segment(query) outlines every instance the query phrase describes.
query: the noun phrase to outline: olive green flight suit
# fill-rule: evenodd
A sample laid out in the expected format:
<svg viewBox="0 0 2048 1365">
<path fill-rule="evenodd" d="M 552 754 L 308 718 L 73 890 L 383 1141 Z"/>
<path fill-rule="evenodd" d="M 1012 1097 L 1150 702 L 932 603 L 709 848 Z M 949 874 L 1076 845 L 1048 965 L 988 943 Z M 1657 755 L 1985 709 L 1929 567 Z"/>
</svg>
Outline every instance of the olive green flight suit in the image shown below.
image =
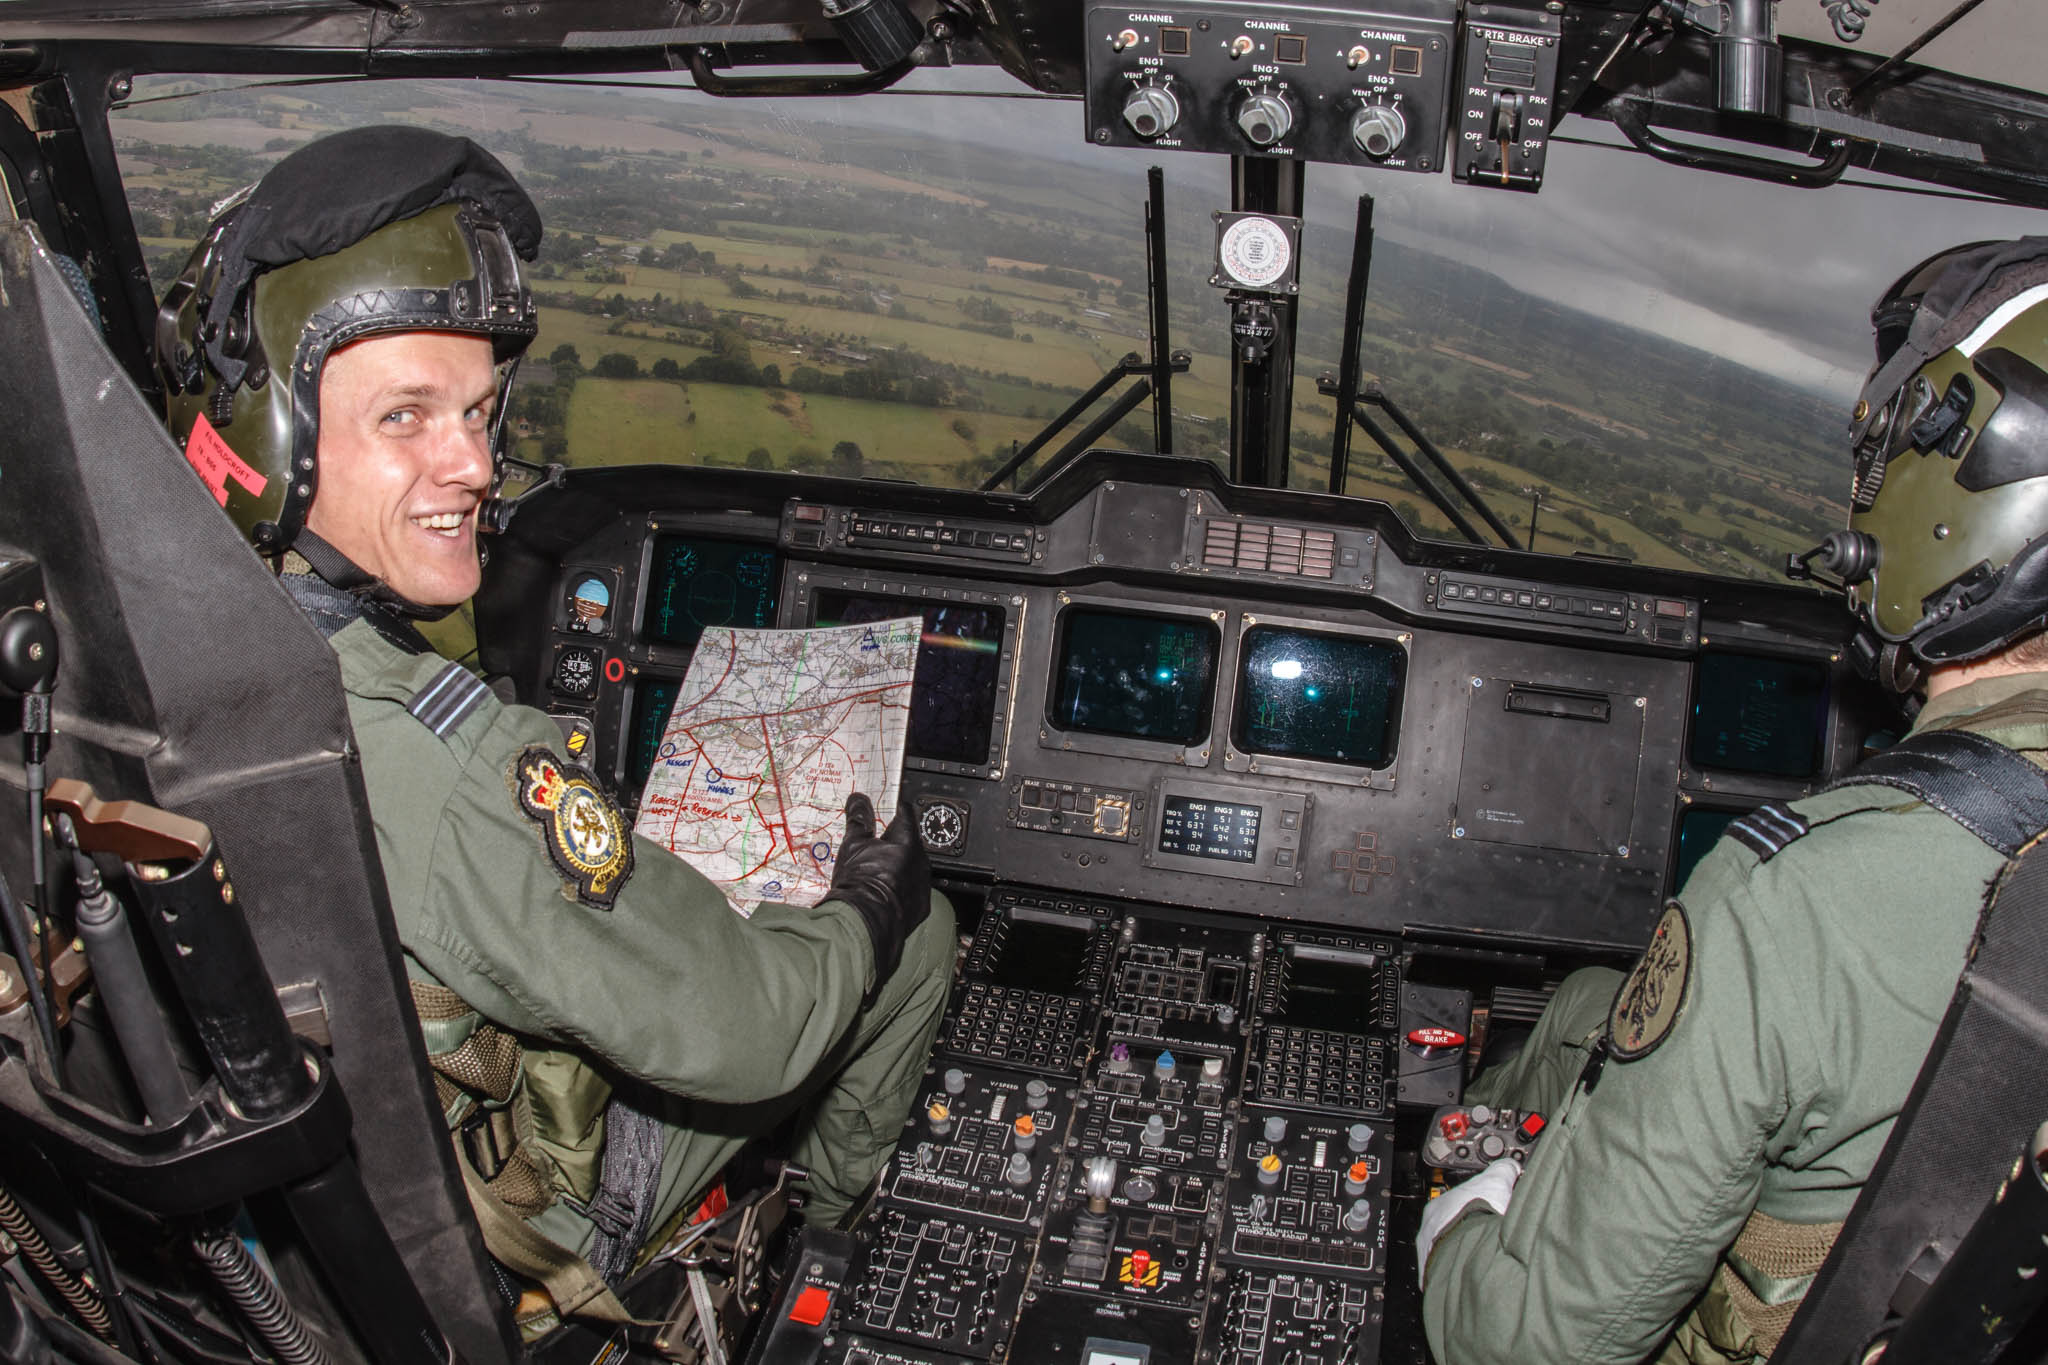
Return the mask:
<svg viewBox="0 0 2048 1365">
<path fill-rule="evenodd" d="M 1681 889 L 1691 948 L 1677 1020 L 1647 1054 L 1609 1059 L 1590 1093 L 1575 1085 L 1593 1042 L 1605 1033 L 1620 974 L 1594 970 L 1568 978 L 1522 1055 L 1475 1085 L 1475 1098 L 1551 1115 L 1504 1216 L 1477 1202 L 1461 1213 L 1433 1247 L 1423 1305 L 1428 1341 L 1440 1365 L 1502 1362 L 1722 1365 L 1767 1359 L 1885 1143 L 1955 988 L 1986 892 L 2005 860 L 1947 816 L 1894 789 L 1862 785 L 1792 803 L 1811 828 L 1766 860 L 1735 837 L 1719 840 Z M 2034 673 L 1972 682 L 1927 704 L 1914 728 L 1974 730 L 2048 767 L 2048 675 Z"/>
<path fill-rule="evenodd" d="M 408 653 L 360 618 L 333 634 L 385 876 L 410 975 L 446 988 L 520 1042 L 543 1169 L 556 1197 L 530 1223 L 570 1251 L 587 1251 L 594 1225 L 562 1196 L 589 1201 L 602 1155 L 604 1106 L 618 1077 L 634 1078 L 661 1093 L 633 1095 L 661 1119 L 665 1136 L 652 1229 L 664 1227 L 750 1137 L 767 1132 L 800 1103 L 810 1107 L 791 1157 L 812 1171 L 812 1217 L 834 1221 L 850 1207 L 889 1156 L 923 1070 L 949 988 L 955 945 L 951 908 L 935 893 L 929 918 L 908 938 L 898 970 L 877 987 L 870 938 L 855 910 L 831 900 L 809 909 L 767 903 L 743 919 L 709 880 L 663 848 L 632 835 L 633 867 L 608 907 L 579 896 L 543 843 L 546 822 L 521 807 L 513 770 L 534 745 L 561 757 L 561 732 L 543 713 L 484 694 L 442 734 L 428 723 L 449 717 L 428 707 L 407 708 L 448 665 L 439 655 Z"/>
</svg>

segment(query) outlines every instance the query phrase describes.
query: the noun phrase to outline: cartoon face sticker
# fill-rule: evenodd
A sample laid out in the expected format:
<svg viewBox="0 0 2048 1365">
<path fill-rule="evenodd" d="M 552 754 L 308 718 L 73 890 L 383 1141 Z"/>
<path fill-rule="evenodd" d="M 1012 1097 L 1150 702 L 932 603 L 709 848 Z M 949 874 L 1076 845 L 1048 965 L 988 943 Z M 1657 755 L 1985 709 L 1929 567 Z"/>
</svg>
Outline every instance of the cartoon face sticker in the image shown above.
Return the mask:
<svg viewBox="0 0 2048 1365">
<path fill-rule="evenodd" d="M 605 582 L 593 576 L 582 579 L 571 592 L 570 601 L 574 624 L 581 629 L 594 632 L 603 630 L 612 595 Z"/>
</svg>

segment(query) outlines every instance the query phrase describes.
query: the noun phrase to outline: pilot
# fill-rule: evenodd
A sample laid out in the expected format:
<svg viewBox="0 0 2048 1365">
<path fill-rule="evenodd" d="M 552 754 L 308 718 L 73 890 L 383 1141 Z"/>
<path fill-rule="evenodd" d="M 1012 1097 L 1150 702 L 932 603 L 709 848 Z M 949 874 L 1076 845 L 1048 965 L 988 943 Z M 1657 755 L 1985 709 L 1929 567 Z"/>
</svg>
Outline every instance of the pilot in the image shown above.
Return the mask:
<svg viewBox="0 0 2048 1365">
<path fill-rule="evenodd" d="M 1482 1075 L 1472 1099 L 1550 1116 L 1524 1171 L 1500 1161 L 1432 1202 L 1418 1238 L 1427 1337 L 1439 1365 L 1495 1361 L 1752 1363 L 1770 1357 L 1883 1148 L 1953 994 L 1989 886 L 2005 859 L 1952 818 L 1896 789 L 1847 785 L 1737 821 L 1666 907 L 1632 973 L 1590 970 L 1568 977 L 1520 1056 Z M 2048 767 L 2048 482 L 2048 237 L 1946 252 L 1907 274 L 1873 311 L 1879 363 L 1855 411 L 1857 454 L 1844 574 L 1864 649 L 1900 693 L 1924 692 L 1913 731 L 1973 731 Z"/>
<path fill-rule="evenodd" d="M 827 1223 L 847 1216 L 888 1156 L 922 1073 L 950 981 L 955 927 L 906 819 L 876 838 L 868 799 L 853 797 L 828 899 L 812 909 L 770 903 L 736 915 L 717 886 L 663 848 L 637 837 L 546 714 L 502 701 L 474 675 L 432 653 L 413 623 L 443 616 L 480 586 L 479 515 L 492 489 L 512 368 L 538 327 L 518 258 L 532 259 L 542 230 L 534 205 L 495 157 L 467 139 L 384 126 L 338 134 L 291 153 L 217 217 L 161 306 L 155 343 L 172 427 L 191 463 L 336 653 L 409 982 L 472 1204 L 496 1260 L 547 1292 L 523 1298 L 530 1334 L 563 1315 L 624 1316 L 610 1288 L 674 1227 L 743 1143 L 798 1115 L 792 1158 L 811 1172 L 809 1218 Z"/>
</svg>

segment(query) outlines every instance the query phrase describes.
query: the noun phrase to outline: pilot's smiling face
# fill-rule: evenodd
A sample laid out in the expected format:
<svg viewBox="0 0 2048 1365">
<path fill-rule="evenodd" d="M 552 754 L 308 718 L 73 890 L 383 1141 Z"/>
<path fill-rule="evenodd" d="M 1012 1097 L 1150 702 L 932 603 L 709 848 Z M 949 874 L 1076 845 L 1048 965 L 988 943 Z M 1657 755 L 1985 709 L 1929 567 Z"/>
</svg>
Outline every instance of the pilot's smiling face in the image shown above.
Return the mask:
<svg viewBox="0 0 2048 1365">
<path fill-rule="evenodd" d="M 476 537 L 477 511 L 492 481 L 489 430 L 496 385 L 491 342 L 484 338 L 451 333 L 409 332 L 372 337 L 336 351 L 327 361 L 321 378 L 317 492 L 306 523 L 312 531 L 402 596 L 425 606 L 452 606 L 471 597 L 481 583 Z"/>
</svg>

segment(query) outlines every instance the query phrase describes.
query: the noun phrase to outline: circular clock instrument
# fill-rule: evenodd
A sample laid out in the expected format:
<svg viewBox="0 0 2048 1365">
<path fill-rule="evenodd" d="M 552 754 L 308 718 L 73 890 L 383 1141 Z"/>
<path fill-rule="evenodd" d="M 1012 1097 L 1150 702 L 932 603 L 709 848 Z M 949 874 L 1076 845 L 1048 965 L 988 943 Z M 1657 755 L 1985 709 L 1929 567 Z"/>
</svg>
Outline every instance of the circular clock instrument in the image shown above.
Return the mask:
<svg viewBox="0 0 2048 1365">
<path fill-rule="evenodd" d="M 967 813 L 963 808 L 949 801 L 935 800 L 922 805 L 917 812 L 917 827 L 920 838 L 929 851 L 942 854 L 958 852 L 965 844 Z"/>
<path fill-rule="evenodd" d="M 587 697 L 595 691 L 600 660 L 599 651 L 579 645 L 563 649 L 557 657 L 551 685 L 556 692 L 575 697 Z"/>
</svg>

